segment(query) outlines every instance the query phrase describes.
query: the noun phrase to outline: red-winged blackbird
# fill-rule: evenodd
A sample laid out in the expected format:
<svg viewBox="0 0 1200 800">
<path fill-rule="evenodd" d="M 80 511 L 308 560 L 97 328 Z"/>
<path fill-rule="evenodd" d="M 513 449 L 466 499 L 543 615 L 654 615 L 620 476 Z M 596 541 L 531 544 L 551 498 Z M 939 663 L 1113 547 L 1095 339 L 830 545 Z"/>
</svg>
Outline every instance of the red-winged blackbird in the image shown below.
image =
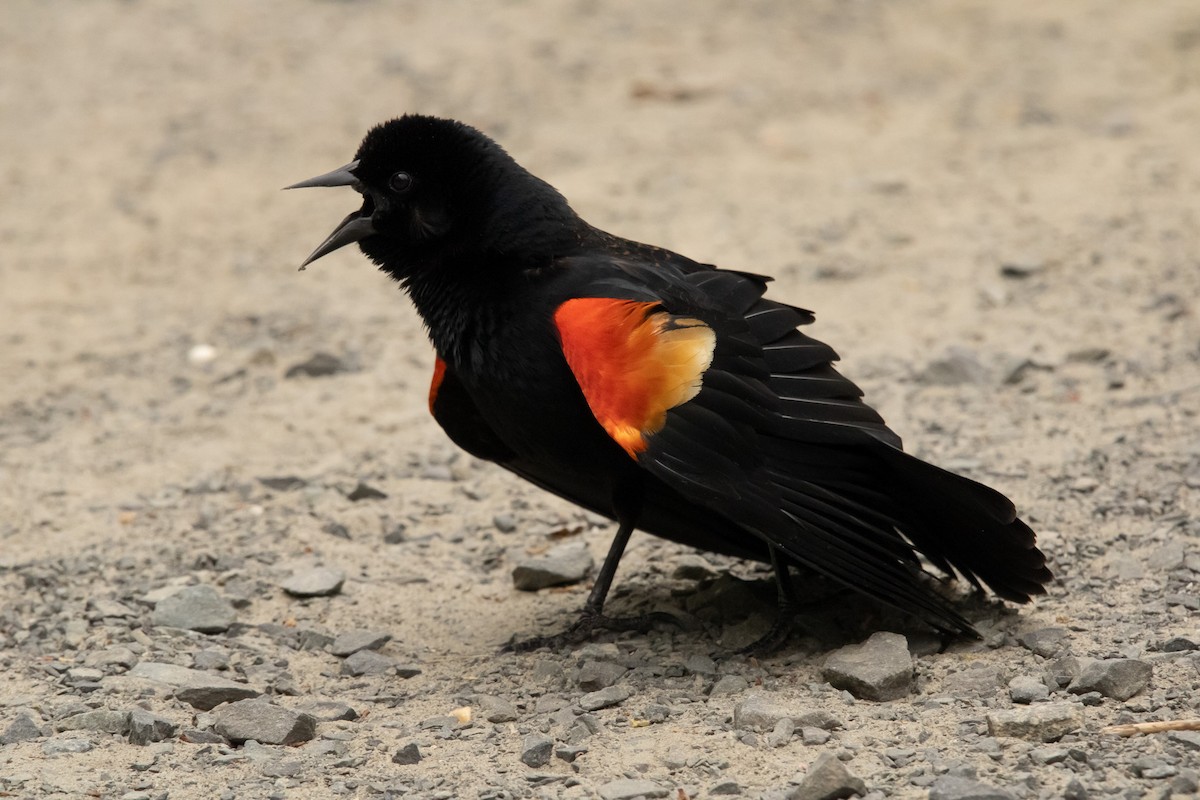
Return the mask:
<svg viewBox="0 0 1200 800">
<path fill-rule="evenodd" d="M 612 236 L 585 223 L 556 190 L 521 167 L 490 138 L 459 122 L 410 114 L 371 129 L 349 165 L 291 187 L 350 186 L 363 196 L 363 206 L 345 218 L 304 264 L 353 242 L 408 292 L 427 328 L 437 355 L 429 398 L 431 413 L 455 443 L 478 458 L 492 461 L 543 488 L 620 523 L 579 622 L 555 642 L 582 638 L 595 627 L 617 627 L 600 613 L 621 555 L 634 528 L 698 548 L 774 564 L 782 601 L 792 598 L 789 566 L 803 566 L 956 635 L 973 633 L 970 623 L 926 583 L 918 554 L 949 575 L 958 574 L 1010 601 L 1026 602 L 1052 578 L 1032 532 L 1003 494 L 910 456 L 853 383 L 834 370 L 835 351 L 797 329 L 813 321 L 813 313 L 763 297 L 769 277 L 704 265 L 670 251 Z"/>
</svg>

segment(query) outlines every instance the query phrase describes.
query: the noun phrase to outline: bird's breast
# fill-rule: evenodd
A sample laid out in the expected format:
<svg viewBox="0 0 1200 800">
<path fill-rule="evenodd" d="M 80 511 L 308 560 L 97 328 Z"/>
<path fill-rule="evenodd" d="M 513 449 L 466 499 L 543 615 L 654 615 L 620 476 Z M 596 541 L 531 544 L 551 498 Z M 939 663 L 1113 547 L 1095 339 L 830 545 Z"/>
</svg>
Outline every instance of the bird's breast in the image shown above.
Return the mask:
<svg viewBox="0 0 1200 800">
<path fill-rule="evenodd" d="M 460 378 L 485 419 L 500 438 L 518 455 L 565 471 L 586 474 L 608 472 L 630 459 L 605 432 L 594 416 L 564 357 L 556 337 L 548 330 L 503 332 L 469 343 L 463 354 L 466 363 L 461 367 Z"/>
</svg>

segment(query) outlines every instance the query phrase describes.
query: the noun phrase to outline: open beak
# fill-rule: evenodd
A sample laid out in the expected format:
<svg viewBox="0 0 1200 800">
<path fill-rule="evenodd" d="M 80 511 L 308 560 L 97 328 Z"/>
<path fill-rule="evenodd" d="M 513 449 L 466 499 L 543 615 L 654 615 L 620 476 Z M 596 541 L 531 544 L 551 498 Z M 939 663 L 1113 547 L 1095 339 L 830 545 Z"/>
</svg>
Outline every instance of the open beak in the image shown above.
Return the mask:
<svg viewBox="0 0 1200 800">
<path fill-rule="evenodd" d="M 370 216 L 363 216 L 362 211 L 355 211 L 346 217 L 335 229 L 308 257 L 300 266 L 301 271 L 314 261 L 340 248 L 358 241 L 376 233 Z M 360 164 L 357 160 L 330 172 L 286 187 L 285 189 L 325 187 L 350 186 L 361 192 L 361 184 L 353 172 Z"/>
</svg>

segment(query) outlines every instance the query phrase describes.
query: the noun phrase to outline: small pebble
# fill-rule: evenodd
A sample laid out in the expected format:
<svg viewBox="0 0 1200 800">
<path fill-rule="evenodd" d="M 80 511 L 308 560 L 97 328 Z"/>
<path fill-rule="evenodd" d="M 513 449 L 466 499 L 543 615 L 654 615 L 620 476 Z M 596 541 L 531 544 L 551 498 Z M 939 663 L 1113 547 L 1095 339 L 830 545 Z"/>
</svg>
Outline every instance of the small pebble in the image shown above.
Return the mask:
<svg viewBox="0 0 1200 800">
<path fill-rule="evenodd" d="M 998 788 L 971 778 L 952 775 L 943 775 L 933 782 L 928 796 L 929 800 L 1016 800 L 1015 796 L 1006 790 Z"/>
<path fill-rule="evenodd" d="M 553 739 L 547 736 L 539 734 L 532 734 L 524 738 L 520 755 L 520 760 L 529 767 L 541 767 L 549 762 L 552 755 L 554 743 Z"/>
<path fill-rule="evenodd" d="M 828 655 L 821 674 L 833 688 L 848 690 L 857 698 L 876 701 L 896 700 L 913 692 L 915 679 L 912 658 L 907 647 L 907 640 L 902 635 L 886 632 L 877 632 L 861 644 L 843 647 Z"/>
<path fill-rule="evenodd" d="M 390 657 L 371 650 L 359 650 L 353 653 L 342 662 L 341 669 L 343 674 L 354 676 L 373 675 L 383 674 L 396 671 L 396 661 Z"/>
<path fill-rule="evenodd" d="M 42 752 L 48 756 L 83 753 L 92 750 L 94 746 L 91 740 L 75 738 L 65 738 L 63 739 L 51 739 L 43 743 L 42 748 Z"/>
<path fill-rule="evenodd" d="M 713 685 L 709 693 L 712 697 L 731 694 L 735 694 L 744 691 L 749 688 L 749 684 L 747 680 L 739 675 L 725 675 L 718 679 Z"/>
<path fill-rule="evenodd" d="M 612 686 L 627 672 L 627 668 L 623 665 L 607 661 L 588 661 L 581 666 L 578 681 L 580 688 L 588 692 L 592 692 Z"/>
<path fill-rule="evenodd" d="M 37 722 L 27 713 L 20 713 L 12 722 L 4 732 L 0 734 L 0 745 L 6 745 L 35 740 L 44 736 L 45 734 Z"/>
<path fill-rule="evenodd" d="M 178 733 L 179 726 L 172 721 L 140 708 L 136 708 L 129 714 L 128 723 L 128 739 L 131 744 L 140 745 L 146 745 L 172 738 Z"/>
<path fill-rule="evenodd" d="M 1047 699 L 1050 691 L 1044 682 L 1031 676 L 1016 676 L 1009 682 L 1008 687 L 1010 697 L 1013 702 L 1019 704 L 1027 704 Z"/>
<path fill-rule="evenodd" d="M 1066 702 L 1039 703 L 1006 711 L 998 711 L 988 714 L 986 719 L 990 736 L 1004 736 L 1050 742 L 1056 741 L 1066 734 L 1081 728 L 1084 724 L 1083 713 L 1078 704 Z"/>
<path fill-rule="evenodd" d="M 767 738 L 767 745 L 774 747 L 779 747 L 788 743 L 794 734 L 795 728 L 794 722 L 789 718 L 786 717 L 781 719 L 775 724 Z"/>
<path fill-rule="evenodd" d="M 212 634 L 227 631 L 236 619 L 236 612 L 232 605 L 211 586 L 197 585 L 184 587 L 158 601 L 151 618 L 154 625 L 179 628 Z"/>
<path fill-rule="evenodd" d="M 257 699 L 239 700 L 214 711 L 215 724 L 213 730 L 235 744 L 252 739 L 262 744 L 287 745 L 311 740 L 315 734 L 316 721 L 312 716 Z"/>
<path fill-rule="evenodd" d="M 515 588 L 524 591 L 535 591 L 553 586 L 573 584 L 584 580 L 593 568 L 594 562 L 584 541 L 572 541 L 555 546 L 542 556 L 526 556 L 518 558 L 512 572 L 512 577 Z"/>
<path fill-rule="evenodd" d="M 1127 700 L 1144 690 L 1149 684 L 1153 674 L 1153 666 L 1148 662 L 1136 659 L 1121 658 L 1123 659 L 1103 659 L 1085 663 L 1080 671 L 1068 687 L 1068 691 L 1074 694 L 1084 694 L 1095 691 L 1106 697 L 1121 701 Z"/>
<path fill-rule="evenodd" d="M 393 755 L 391 759 L 393 763 L 401 765 L 413 765 L 419 763 L 422 757 L 417 743 L 408 743 L 396 751 Z"/>
<path fill-rule="evenodd" d="M 598 790 L 602 800 L 635 800 L 635 798 L 658 798 L 667 797 L 670 793 L 669 789 L 650 780 L 622 778 L 600 785 Z"/>
<path fill-rule="evenodd" d="M 827 751 L 818 755 L 808 768 L 796 789 L 789 794 L 789 800 L 829 800 L 849 797 L 854 794 L 862 795 L 866 794 L 866 787 L 863 780 L 851 774 L 837 756 Z"/>
<path fill-rule="evenodd" d="M 296 572 L 281 584 L 281 588 L 287 593 L 296 597 L 306 597 L 327 596 L 336 594 L 341 590 L 346 576 L 342 571 L 326 567 L 316 567 L 311 569 L 301 570 Z"/>
<path fill-rule="evenodd" d="M 832 736 L 830 732 L 821 728 L 810 726 L 806 726 L 801 729 L 801 741 L 808 746 L 816 746 L 823 745 L 829 741 Z"/>
<path fill-rule="evenodd" d="M 175 697 L 198 709 L 207 711 L 222 703 L 258 696 L 260 692 L 251 686 L 201 671 L 166 663 L 152 662 L 140 662 L 129 671 L 128 675 L 163 683 L 175 687 Z"/>
<path fill-rule="evenodd" d="M 294 378 L 299 376 L 316 377 L 324 377 L 348 371 L 346 364 L 340 359 L 334 355 L 322 352 L 318 352 L 305 361 L 293 365 L 286 370 L 284 378 Z"/>
<path fill-rule="evenodd" d="M 358 630 L 341 633 L 337 636 L 330 647 L 330 651 L 334 656 L 345 657 L 362 650 L 377 650 L 392 639 L 392 634 L 380 631 Z"/>
<path fill-rule="evenodd" d="M 593 711 L 617 705 L 623 702 L 631 696 L 631 690 L 623 686 L 611 686 L 604 689 L 583 695 L 579 700 L 580 707 L 587 711 Z"/>
</svg>

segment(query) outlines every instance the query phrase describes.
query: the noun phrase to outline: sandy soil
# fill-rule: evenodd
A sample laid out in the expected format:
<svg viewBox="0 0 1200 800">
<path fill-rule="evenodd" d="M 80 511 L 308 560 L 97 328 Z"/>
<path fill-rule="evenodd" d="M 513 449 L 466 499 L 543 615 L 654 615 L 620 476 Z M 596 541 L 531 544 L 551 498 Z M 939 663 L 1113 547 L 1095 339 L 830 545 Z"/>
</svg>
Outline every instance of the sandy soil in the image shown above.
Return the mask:
<svg viewBox="0 0 1200 800">
<path fill-rule="evenodd" d="M 924 797 L 934 777 L 967 772 L 1018 797 L 1185 792 L 1200 755 L 1168 737 L 1120 740 L 1095 733 L 1113 720 L 1200 716 L 1200 678 L 1190 652 L 1160 653 L 1170 638 L 1200 639 L 1200 322 L 1200 8 L 1187 0 L 1151 2 L 551 2 L 68 3 L 11 0 L 0 8 L 0 727 L 28 712 L 49 732 L 82 705 L 121 710 L 138 703 L 189 728 L 207 721 L 167 692 L 121 682 L 123 665 L 109 666 L 98 688 L 74 689 L 65 670 L 112 646 L 134 642 L 143 659 L 192 665 L 197 651 L 232 653 L 223 674 L 264 685 L 284 705 L 329 696 L 369 715 L 357 723 L 320 723 L 319 742 L 345 741 L 342 755 L 301 749 L 251 758 L 238 749 L 168 741 L 139 769 L 146 750 L 92 730 L 90 752 L 47 757 L 43 739 L 0 746 L 0 789 L 18 796 L 162 797 L 595 796 L 627 773 L 681 797 L 705 796 L 730 780 L 747 796 L 784 796 L 821 751 L 835 752 L 876 797 Z M 717 264 L 775 275 L 774 295 L 818 312 L 814 334 L 828 341 L 912 451 L 1006 491 L 1038 530 L 1060 579 L 1047 598 L 1017 615 L 974 603 L 986 641 L 917 657 L 918 691 L 890 704 L 851 702 L 820 679 L 825 652 L 886 624 L 868 617 L 848 629 L 827 621 L 762 663 L 728 654 L 744 623 L 612 638 L 618 649 L 498 656 L 508 637 L 553 631 L 572 619 L 588 586 L 521 594 L 509 577 L 514 558 L 580 532 L 598 559 L 609 533 L 567 506 L 455 451 L 424 410 L 432 353 L 407 299 L 350 248 L 299 274 L 294 268 L 353 205 L 344 191 L 280 194 L 279 187 L 347 162 L 368 126 L 410 110 L 459 118 L 492 134 L 523 164 L 558 187 L 592 224 Z M 1086 725 L 1060 743 L 1072 756 L 1043 760 L 1036 742 L 987 736 L 985 714 L 1009 707 L 1008 678 L 1046 673 L 1056 662 L 1017 644 L 1022 632 L 1056 626 L 1068 630 L 1061 657 L 1147 657 L 1156 667 L 1150 687 L 1130 700 L 1081 705 Z M 518 760 L 526 733 L 562 735 L 555 713 L 578 702 L 577 665 L 613 657 L 629 666 L 630 700 L 602 712 L 587 754 L 532 769 Z M 740 694 L 706 695 L 719 675 L 740 675 L 781 702 L 833 711 L 842 724 L 826 744 L 770 744 L 732 724 Z M 686 551 L 637 536 L 622 567 L 614 608 L 696 607 L 697 581 L 672 577 Z M 333 633 L 367 627 L 394 634 L 382 652 L 423 668 L 417 677 L 343 677 L 332 654 L 289 649 L 270 624 Z M 240 600 L 235 629 L 210 637 L 153 627 L 145 593 L 178 583 L 207 583 Z M 299 601 L 277 588 L 295 568 L 331 564 L 349 575 L 339 596 Z M 424 721 L 495 695 L 517 704 L 517 720 L 450 730 Z M 284 378 L 288 368 L 321 351 L 336 355 L 348 369 L 322 378 Z M 121 625 L 86 613 L 97 598 L 122 600 L 139 613 Z M 391 754 L 408 741 L 421 743 L 421 764 L 395 765 Z M 304 488 L 271 491 L 259 477 L 298 475 Z M 354 503 L 345 496 L 361 480 L 388 496 Z M 714 573 L 753 574 L 744 566 L 709 558 Z M 980 690 L 960 675 L 978 667 L 992 677 Z M 1139 757 L 1167 765 L 1169 774 L 1145 776 Z M 715 674 L 695 669 L 695 655 L 715 658 Z M 495 515 L 512 514 L 516 531 L 498 530 Z"/>
</svg>

